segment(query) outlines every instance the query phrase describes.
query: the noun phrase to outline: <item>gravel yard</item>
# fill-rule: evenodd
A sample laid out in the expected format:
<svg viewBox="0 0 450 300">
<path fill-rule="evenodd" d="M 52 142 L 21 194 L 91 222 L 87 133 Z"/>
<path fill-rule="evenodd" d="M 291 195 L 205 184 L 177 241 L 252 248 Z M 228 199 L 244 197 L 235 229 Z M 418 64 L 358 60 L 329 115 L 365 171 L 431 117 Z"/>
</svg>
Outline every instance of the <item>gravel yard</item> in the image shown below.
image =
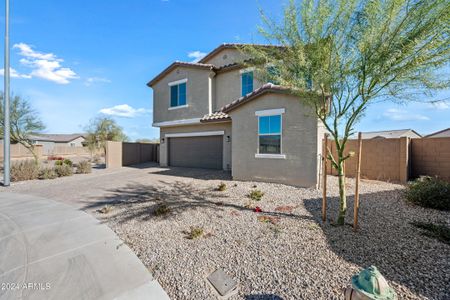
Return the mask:
<svg viewBox="0 0 450 300">
<path fill-rule="evenodd" d="M 403 186 L 382 182 L 363 180 L 361 190 L 360 231 L 355 234 L 350 226 L 338 227 L 321 224 L 321 191 L 298 188 L 277 184 L 231 181 L 224 173 L 190 177 L 188 169 L 179 169 L 174 171 L 146 174 L 150 179 L 134 181 L 106 191 L 99 201 L 88 203 L 84 208 L 106 222 L 135 252 L 161 284 L 172 299 L 216 299 L 216 294 L 205 281 L 205 277 L 217 268 L 222 268 L 240 283 L 239 294 L 230 299 L 343 299 L 342 289 L 348 285 L 353 274 L 370 265 L 376 265 L 397 292 L 400 299 L 450 299 L 450 246 L 421 234 L 420 230 L 409 223 L 413 221 L 442 222 L 450 223 L 449 213 L 407 205 L 402 198 Z M 335 219 L 338 201 L 336 177 L 329 177 L 329 219 Z M 353 201 L 353 180 L 348 181 L 348 222 L 352 221 Z M 247 195 L 252 189 L 259 189 L 265 193 L 261 201 L 251 203 Z M 187 239 L 187 233 L 192 227 L 203 228 L 203 235 L 195 239 Z M 215 189 L 222 181 L 227 185 L 226 190 L 221 192 Z M 264 212 L 256 214 L 250 206 L 259 206 Z M 110 210 L 104 213 L 97 211 L 109 204 Z M 161 215 L 155 217 L 156 209 Z"/>
</svg>

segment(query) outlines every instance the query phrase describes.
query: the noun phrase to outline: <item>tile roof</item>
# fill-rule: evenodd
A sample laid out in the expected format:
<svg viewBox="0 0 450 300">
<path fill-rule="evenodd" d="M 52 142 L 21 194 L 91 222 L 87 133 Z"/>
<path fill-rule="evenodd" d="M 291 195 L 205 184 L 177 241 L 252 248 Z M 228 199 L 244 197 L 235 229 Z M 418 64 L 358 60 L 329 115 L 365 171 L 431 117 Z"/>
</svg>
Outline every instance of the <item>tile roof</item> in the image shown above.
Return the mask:
<svg viewBox="0 0 450 300">
<path fill-rule="evenodd" d="M 207 69 L 211 70 L 215 68 L 215 66 L 211 64 L 195 63 L 191 62 L 187 62 L 175 61 L 164 70 L 147 83 L 147 86 L 151 87 L 153 85 L 161 79 L 171 71 L 177 67 L 181 66 L 184 67 Z"/>
<path fill-rule="evenodd" d="M 229 115 L 221 111 L 218 111 L 211 114 L 204 115 L 202 119 L 199 121 L 203 122 L 201 123 L 210 122 L 226 121 L 231 120 L 231 119 Z"/>
<path fill-rule="evenodd" d="M 262 86 L 251 93 L 238 99 L 223 107 L 222 107 L 220 111 L 227 113 L 232 110 L 239 106 L 260 96 L 267 93 L 281 93 L 288 94 L 290 93 L 290 89 L 277 85 L 275 85 L 271 83 L 267 83 Z"/>
<path fill-rule="evenodd" d="M 200 60 L 199 63 L 204 63 L 212 57 L 224 49 L 235 49 L 239 47 L 243 47 L 249 45 L 257 46 L 261 47 L 265 47 L 269 48 L 270 47 L 283 48 L 285 47 L 280 45 L 260 44 L 254 44 L 236 43 L 225 43 L 220 45 L 213 50 Z"/>
</svg>

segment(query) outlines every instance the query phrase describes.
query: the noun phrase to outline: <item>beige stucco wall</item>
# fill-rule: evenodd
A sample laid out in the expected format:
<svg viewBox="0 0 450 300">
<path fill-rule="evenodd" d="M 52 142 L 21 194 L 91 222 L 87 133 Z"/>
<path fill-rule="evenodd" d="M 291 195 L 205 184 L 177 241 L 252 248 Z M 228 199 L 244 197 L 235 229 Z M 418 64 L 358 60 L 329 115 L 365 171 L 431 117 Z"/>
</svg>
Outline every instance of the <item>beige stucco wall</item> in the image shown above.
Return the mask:
<svg viewBox="0 0 450 300">
<path fill-rule="evenodd" d="M 276 182 L 305 187 L 316 187 L 318 175 L 318 165 L 321 143 L 317 141 L 319 130 L 317 119 L 302 105 L 298 98 L 289 95 L 275 94 L 266 94 L 230 112 L 233 121 L 232 128 L 232 174 L 234 179 L 241 180 L 250 180 Z M 280 108 L 286 109 L 282 119 L 282 154 L 286 154 L 286 159 L 260 158 L 255 158 L 258 146 L 258 119 L 255 115 L 255 111 Z"/>
<path fill-rule="evenodd" d="M 237 62 L 241 62 L 243 60 L 243 56 L 241 52 L 239 50 L 235 49 L 224 49 L 203 63 L 212 64 L 217 67 L 219 67 Z"/>
<path fill-rule="evenodd" d="M 213 111 L 217 111 L 222 107 L 241 97 L 241 74 L 239 69 L 218 73 L 215 77 L 215 91 L 213 101 Z M 262 86 L 262 83 L 255 78 L 254 77 L 253 85 L 253 89 L 255 90 Z"/>
<path fill-rule="evenodd" d="M 228 171 L 231 167 L 231 146 L 232 142 L 231 133 L 231 122 L 226 122 L 224 123 L 204 124 L 184 126 L 174 127 L 168 127 L 160 128 L 160 165 L 164 167 L 168 166 L 168 140 L 165 136 L 165 134 L 170 133 L 190 133 L 194 132 L 215 131 L 224 131 L 223 146 L 223 169 Z M 226 138 L 230 135 L 230 139 Z"/>
<path fill-rule="evenodd" d="M 153 101 L 153 109 L 154 123 L 185 119 L 200 118 L 209 113 L 209 76 L 214 75 L 211 71 L 204 69 L 178 67 L 168 74 L 154 85 L 152 86 L 154 98 Z M 186 103 L 188 107 L 169 110 L 170 104 L 170 89 L 168 83 L 186 78 L 188 79 L 186 86 L 187 99 Z"/>
</svg>

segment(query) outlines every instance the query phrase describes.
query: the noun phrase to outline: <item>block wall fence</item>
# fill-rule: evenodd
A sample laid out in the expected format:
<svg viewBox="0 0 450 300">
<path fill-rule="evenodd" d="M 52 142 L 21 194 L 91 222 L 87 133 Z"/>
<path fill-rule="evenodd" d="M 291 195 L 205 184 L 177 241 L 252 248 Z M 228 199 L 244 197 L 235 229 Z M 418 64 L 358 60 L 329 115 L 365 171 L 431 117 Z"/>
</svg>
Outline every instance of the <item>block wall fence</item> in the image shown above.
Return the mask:
<svg viewBox="0 0 450 300">
<path fill-rule="evenodd" d="M 432 176 L 437 176 L 445 180 L 450 181 L 450 138 L 446 137 L 442 138 L 409 138 L 405 137 L 396 139 L 376 139 L 362 140 L 361 178 L 368 179 L 406 183 L 407 181 L 423 175 Z M 345 166 L 346 177 L 354 177 L 356 174 L 356 156 L 346 159 Z M 357 152 L 358 140 L 352 140 L 347 141 L 345 155 L 352 151 Z M 336 148 L 333 142 L 329 140 L 328 145 L 333 154 L 336 155 Z M 337 171 L 331 167 L 328 162 L 327 174 L 337 175 Z"/>
</svg>

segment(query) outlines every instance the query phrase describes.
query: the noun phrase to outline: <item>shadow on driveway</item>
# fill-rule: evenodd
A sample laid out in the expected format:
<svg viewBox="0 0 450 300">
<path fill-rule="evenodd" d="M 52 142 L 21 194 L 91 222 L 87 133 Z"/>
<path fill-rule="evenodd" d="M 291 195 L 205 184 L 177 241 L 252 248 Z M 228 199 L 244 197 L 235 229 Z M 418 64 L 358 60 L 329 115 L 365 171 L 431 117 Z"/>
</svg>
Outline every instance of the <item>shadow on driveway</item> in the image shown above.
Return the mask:
<svg viewBox="0 0 450 300">
<path fill-rule="evenodd" d="M 164 204 L 170 209 L 170 213 L 165 217 L 170 218 L 177 214 L 183 214 L 198 209 L 216 211 L 222 211 L 226 209 L 234 209 L 240 211 L 253 211 L 253 209 L 228 200 L 227 194 L 209 189 L 196 187 L 194 184 L 180 181 L 168 182 L 160 180 L 157 185 L 150 185 L 133 183 L 120 188 L 108 190 L 109 195 L 104 197 L 99 201 L 97 197 L 95 202 L 87 201 L 83 209 L 94 210 L 98 210 L 107 205 L 111 206 L 113 210 L 117 209 L 121 212 L 113 217 L 119 222 L 126 222 L 132 220 L 140 220 L 147 221 L 153 218 L 158 218 L 153 214 L 157 208 Z M 274 211 L 265 211 L 262 215 L 300 219 L 312 220 L 312 216 L 307 216 L 289 213 Z"/>
</svg>

